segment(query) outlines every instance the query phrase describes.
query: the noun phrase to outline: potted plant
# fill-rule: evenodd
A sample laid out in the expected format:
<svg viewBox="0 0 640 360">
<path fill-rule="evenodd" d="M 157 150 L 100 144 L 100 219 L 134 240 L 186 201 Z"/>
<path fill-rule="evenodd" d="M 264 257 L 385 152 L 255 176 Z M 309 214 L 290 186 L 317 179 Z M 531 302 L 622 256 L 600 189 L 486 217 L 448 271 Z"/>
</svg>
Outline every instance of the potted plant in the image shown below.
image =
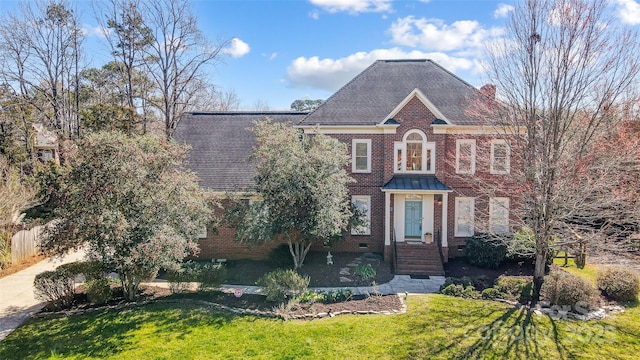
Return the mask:
<svg viewBox="0 0 640 360">
<path fill-rule="evenodd" d="M 432 243 L 433 241 L 433 236 L 431 232 L 425 232 L 424 237 L 425 244 L 426 243 Z"/>
</svg>

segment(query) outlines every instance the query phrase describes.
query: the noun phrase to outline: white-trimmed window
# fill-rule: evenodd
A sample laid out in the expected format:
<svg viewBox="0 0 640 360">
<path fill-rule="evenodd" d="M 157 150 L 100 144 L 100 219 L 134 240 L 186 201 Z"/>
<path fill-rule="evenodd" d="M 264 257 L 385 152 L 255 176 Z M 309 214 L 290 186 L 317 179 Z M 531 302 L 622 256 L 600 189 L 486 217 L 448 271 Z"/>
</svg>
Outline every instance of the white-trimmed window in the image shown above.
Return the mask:
<svg viewBox="0 0 640 360">
<path fill-rule="evenodd" d="M 358 223 L 358 225 L 354 225 L 351 230 L 351 235 L 370 235 L 371 229 L 371 197 L 367 195 L 352 195 L 352 201 L 356 209 L 358 209 L 362 217 Z"/>
<path fill-rule="evenodd" d="M 491 141 L 491 151 L 490 174 L 508 174 L 510 171 L 510 151 L 508 143 L 504 140 L 495 139 Z"/>
<path fill-rule="evenodd" d="M 202 226 L 198 235 L 197 234 L 198 239 L 206 239 L 207 237 L 207 228 L 206 226 Z"/>
<path fill-rule="evenodd" d="M 394 171 L 397 173 L 435 173 L 435 143 L 427 143 L 426 136 L 421 130 L 409 130 L 404 136 L 402 142 L 396 142 L 394 146 L 394 156 L 396 160 L 396 166 Z"/>
<path fill-rule="evenodd" d="M 476 139 L 456 139 L 456 173 L 461 174 L 475 174 L 476 149 Z"/>
<path fill-rule="evenodd" d="M 471 197 L 455 197 L 455 223 L 454 236 L 459 237 L 466 237 L 473 236 L 475 231 L 475 198 Z"/>
<path fill-rule="evenodd" d="M 371 139 L 352 139 L 352 173 L 371 173 Z"/>
<path fill-rule="evenodd" d="M 490 232 L 498 234 L 502 234 L 510 232 L 509 225 L 509 211 L 510 199 L 506 197 L 491 197 L 489 204 L 489 224 Z"/>
</svg>

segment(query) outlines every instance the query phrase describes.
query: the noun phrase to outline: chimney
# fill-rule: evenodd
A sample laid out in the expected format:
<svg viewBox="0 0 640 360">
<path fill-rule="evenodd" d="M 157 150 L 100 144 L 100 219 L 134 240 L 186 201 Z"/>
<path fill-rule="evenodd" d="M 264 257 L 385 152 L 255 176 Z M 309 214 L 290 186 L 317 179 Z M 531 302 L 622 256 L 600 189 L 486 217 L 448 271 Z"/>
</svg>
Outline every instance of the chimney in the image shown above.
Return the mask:
<svg viewBox="0 0 640 360">
<path fill-rule="evenodd" d="M 480 92 L 486 97 L 490 100 L 495 100 L 496 88 L 496 86 L 492 84 L 486 84 L 480 88 Z"/>
</svg>

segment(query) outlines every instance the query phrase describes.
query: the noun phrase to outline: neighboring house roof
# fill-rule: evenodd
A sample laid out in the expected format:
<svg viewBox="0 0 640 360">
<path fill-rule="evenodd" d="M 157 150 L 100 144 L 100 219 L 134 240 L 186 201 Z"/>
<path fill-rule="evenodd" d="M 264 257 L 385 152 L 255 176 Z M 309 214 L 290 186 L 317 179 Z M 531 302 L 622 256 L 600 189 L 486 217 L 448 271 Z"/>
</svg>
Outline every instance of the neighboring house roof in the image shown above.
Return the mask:
<svg viewBox="0 0 640 360">
<path fill-rule="evenodd" d="M 58 138 L 56 134 L 46 129 L 43 125 L 39 124 L 33 124 L 33 128 L 36 130 L 35 145 L 34 143 L 35 148 L 44 149 L 56 149 L 58 146 Z"/>
<path fill-rule="evenodd" d="M 397 107 L 401 103 L 416 89 L 426 97 L 431 104 L 453 124 L 458 125 L 477 125 L 478 121 L 465 114 L 465 105 L 478 94 L 479 90 L 464 81 L 431 60 L 378 60 L 344 86 L 304 119 L 300 125 L 374 125 L 379 124 L 387 119 Z"/>
<path fill-rule="evenodd" d="M 188 160 L 188 167 L 197 174 L 200 179 L 200 185 L 215 191 L 242 191 L 251 190 L 254 184 L 255 166 L 249 163 L 248 159 L 256 142 L 255 135 L 248 130 L 253 126 L 253 122 L 268 119 L 274 122 L 286 122 L 297 123 L 308 113 L 304 112 L 279 112 L 233 112 L 189 113 L 183 114 L 172 137 L 180 144 L 188 144 L 192 147 Z"/>
</svg>

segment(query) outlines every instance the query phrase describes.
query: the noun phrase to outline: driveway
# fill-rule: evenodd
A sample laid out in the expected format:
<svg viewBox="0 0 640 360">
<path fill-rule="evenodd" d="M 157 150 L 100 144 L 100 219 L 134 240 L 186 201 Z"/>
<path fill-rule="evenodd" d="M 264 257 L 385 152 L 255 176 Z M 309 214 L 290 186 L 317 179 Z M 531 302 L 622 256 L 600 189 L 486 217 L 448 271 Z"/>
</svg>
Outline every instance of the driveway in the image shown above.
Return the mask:
<svg viewBox="0 0 640 360">
<path fill-rule="evenodd" d="M 44 260 L 28 268 L 0 279 L 0 341 L 32 315 L 40 310 L 45 305 L 34 298 L 33 282 L 36 275 L 44 271 L 53 270 L 59 265 L 84 259 L 84 251 L 77 251 L 68 254 L 61 258 L 57 257 Z"/>
</svg>

